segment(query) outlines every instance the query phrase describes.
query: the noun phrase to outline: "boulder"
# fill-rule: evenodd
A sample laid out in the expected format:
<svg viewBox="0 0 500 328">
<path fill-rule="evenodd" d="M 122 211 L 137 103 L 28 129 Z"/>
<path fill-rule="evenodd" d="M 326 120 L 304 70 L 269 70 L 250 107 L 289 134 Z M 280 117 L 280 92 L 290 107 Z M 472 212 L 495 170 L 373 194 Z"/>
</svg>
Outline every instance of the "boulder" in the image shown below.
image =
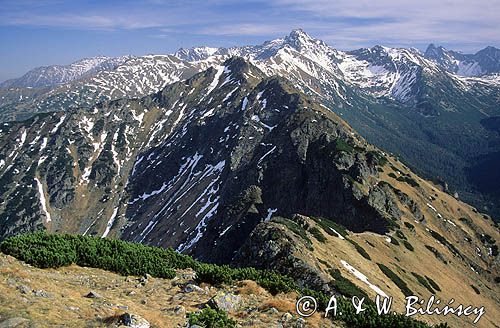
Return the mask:
<svg viewBox="0 0 500 328">
<path fill-rule="evenodd" d="M 241 296 L 228 292 L 223 291 L 219 291 L 216 295 L 209 300 L 208 305 L 215 309 L 222 310 L 228 312 L 234 312 L 241 308 L 242 302 Z"/>
<path fill-rule="evenodd" d="M 129 313 L 124 313 L 120 318 L 122 325 L 126 327 L 137 328 L 150 328 L 150 323 L 145 319 L 137 315 Z"/>
<path fill-rule="evenodd" d="M 200 287 L 196 285 L 192 284 L 187 284 L 184 289 L 185 294 L 186 293 L 199 292 L 204 292 L 204 290 Z"/>
<path fill-rule="evenodd" d="M 0 322 L 0 328 L 15 328 L 28 327 L 29 325 L 29 320 L 21 317 L 15 317 Z"/>
<path fill-rule="evenodd" d="M 91 291 L 86 295 L 85 296 L 86 298 L 90 298 L 99 299 L 103 298 L 103 296 L 93 291 Z"/>
</svg>

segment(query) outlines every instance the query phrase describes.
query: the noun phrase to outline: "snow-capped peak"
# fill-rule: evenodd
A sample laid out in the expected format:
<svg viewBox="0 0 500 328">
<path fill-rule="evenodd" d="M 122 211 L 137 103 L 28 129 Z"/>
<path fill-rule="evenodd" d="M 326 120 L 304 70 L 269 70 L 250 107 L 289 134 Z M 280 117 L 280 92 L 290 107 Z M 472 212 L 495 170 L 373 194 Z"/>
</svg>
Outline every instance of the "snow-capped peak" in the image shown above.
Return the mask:
<svg viewBox="0 0 500 328">
<path fill-rule="evenodd" d="M 190 49 L 181 48 L 174 53 L 173 55 L 178 58 L 189 61 L 196 61 L 203 60 L 207 58 L 216 54 L 219 49 L 220 48 L 204 46 L 199 46 L 201 47 L 188 48 Z"/>
<path fill-rule="evenodd" d="M 289 35 L 284 38 L 284 42 L 300 49 L 303 46 L 312 43 L 322 43 L 322 41 L 312 38 L 311 36 L 301 29 L 295 29 L 291 31 Z"/>
</svg>

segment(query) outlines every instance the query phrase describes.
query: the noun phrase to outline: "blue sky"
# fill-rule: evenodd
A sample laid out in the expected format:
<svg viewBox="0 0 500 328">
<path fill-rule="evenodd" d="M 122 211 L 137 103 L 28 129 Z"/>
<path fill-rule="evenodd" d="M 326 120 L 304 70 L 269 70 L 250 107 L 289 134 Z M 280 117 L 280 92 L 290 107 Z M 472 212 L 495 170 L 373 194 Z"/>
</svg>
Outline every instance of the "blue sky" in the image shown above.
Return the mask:
<svg viewBox="0 0 500 328">
<path fill-rule="evenodd" d="M 419 0 L 256 0 L 252 1 L 208 0 L 186 0 L 182 1 L 160 0 L 87 0 L 0 0 L 0 80 L 19 76 L 35 66 L 55 64 L 67 64 L 80 58 L 98 55 L 108 55 L 112 56 L 129 54 L 170 53 L 181 47 L 189 47 L 198 45 L 227 46 L 259 43 L 288 34 L 293 28 L 299 28 L 339 49 L 352 49 L 379 44 L 390 46 L 411 46 L 423 49 L 431 42 L 467 52 L 474 52 L 488 45 L 500 47 L 500 0 Z"/>
</svg>

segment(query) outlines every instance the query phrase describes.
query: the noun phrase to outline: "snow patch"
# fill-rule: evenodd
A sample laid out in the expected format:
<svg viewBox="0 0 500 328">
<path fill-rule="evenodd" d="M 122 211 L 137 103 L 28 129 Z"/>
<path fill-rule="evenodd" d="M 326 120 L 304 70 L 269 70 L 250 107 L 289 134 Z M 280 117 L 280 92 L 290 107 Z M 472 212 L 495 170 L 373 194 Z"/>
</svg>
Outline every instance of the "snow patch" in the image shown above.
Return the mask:
<svg viewBox="0 0 500 328">
<path fill-rule="evenodd" d="M 40 198 L 40 201 L 42 209 L 45 214 L 46 218 L 46 223 L 52 222 L 51 221 L 51 216 L 47 209 L 46 200 L 44 193 L 43 186 L 39 179 L 38 179 L 35 177 L 34 179 L 37 185 L 38 190 Z"/>
<path fill-rule="evenodd" d="M 342 240 L 346 239 L 339 233 L 334 229 L 330 227 L 329 229 L 336 234 L 338 235 L 336 236 Z"/>
<path fill-rule="evenodd" d="M 107 237 L 115 221 L 118 210 L 118 208 L 115 208 L 109 220 L 108 221 L 106 228 L 101 238 L 103 238 Z"/>
<path fill-rule="evenodd" d="M 366 284 L 379 295 L 386 298 L 388 297 L 386 293 L 381 290 L 380 288 L 373 284 L 369 282 L 368 278 L 344 260 L 341 260 L 341 264 L 351 273 L 357 278 Z"/>
<path fill-rule="evenodd" d="M 242 106 L 241 110 L 244 111 L 245 111 L 248 104 L 248 100 L 247 97 L 245 97 L 242 102 Z"/>
<path fill-rule="evenodd" d="M 61 125 L 64 121 L 66 116 L 64 114 L 60 119 L 60 120 L 51 131 L 51 135 L 52 134 L 56 133 Z"/>
<path fill-rule="evenodd" d="M 206 94 L 205 97 L 209 95 L 217 86 L 219 82 L 220 77 L 225 70 L 225 67 L 223 66 L 217 66 L 216 69 L 217 70 L 216 72 L 213 80 L 209 86 Z"/>
</svg>

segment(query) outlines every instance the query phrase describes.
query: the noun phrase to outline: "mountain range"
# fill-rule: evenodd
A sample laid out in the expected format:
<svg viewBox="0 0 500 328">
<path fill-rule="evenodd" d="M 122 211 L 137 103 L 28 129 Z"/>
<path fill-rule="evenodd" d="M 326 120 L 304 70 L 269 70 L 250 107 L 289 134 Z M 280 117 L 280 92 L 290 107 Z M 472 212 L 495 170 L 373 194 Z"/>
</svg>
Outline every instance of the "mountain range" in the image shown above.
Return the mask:
<svg viewBox="0 0 500 328">
<path fill-rule="evenodd" d="M 297 29 L 289 35 L 254 47 L 182 49 L 171 55 L 155 55 L 128 58 L 123 64 L 61 85 L 40 88 L 4 87 L 2 113 L 16 117 L 0 124 L 0 239 L 37 229 L 119 239 L 155 246 L 172 248 L 206 262 L 274 270 L 293 278 L 300 286 L 348 295 L 355 289 L 373 298 L 377 295 L 394 295 L 398 312 L 404 310 L 404 296 L 417 295 L 425 298 L 433 294 L 465 304 L 484 305 L 488 310 L 480 325 L 493 327 L 498 316 L 498 224 L 482 210 L 498 210 L 498 166 L 500 150 L 498 85 L 494 76 L 461 77 L 413 49 L 376 47 L 348 52 L 339 51 Z M 473 325 L 463 318 L 447 317 L 448 322 L 462 326 Z M 435 324 L 444 318 L 432 316 L 422 319 Z M 461 201 L 466 198 L 482 206 L 478 208 Z"/>
<path fill-rule="evenodd" d="M 465 54 L 452 50 L 448 50 L 441 46 L 436 47 L 434 44 L 430 44 L 427 49 L 424 55 L 427 59 L 434 61 L 449 71 L 462 76 L 477 77 L 492 74 L 498 74 L 500 71 L 500 49 L 490 46 L 483 49 L 474 54 Z"/>
<path fill-rule="evenodd" d="M 93 68 L 77 63 L 65 67 L 43 68 L 46 72 L 54 70 L 59 74 L 45 74 L 43 78 L 38 75 L 41 69 L 36 69 L 19 79 L 5 82 L 0 90 L 0 118 L 5 121 L 27 119 L 35 113 L 65 110 L 69 108 L 91 107 L 102 101 L 126 98 L 142 97 L 160 90 L 168 84 L 185 79 L 233 56 L 240 56 L 250 61 L 268 76 L 282 76 L 343 118 L 370 142 L 397 155 L 420 174 L 439 183 L 451 193 L 469 202 L 495 217 L 499 217 L 500 184 L 490 183 L 500 179 L 495 168 L 500 157 L 500 135 L 494 127 L 499 113 L 500 92 L 499 61 L 499 49 L 488 47 L 471 56 L 430 45 L 424 55 L 415 49 L 391 48 L 380 46 L 346 52 L 337 50 L 301 30 L 294 30 L 286 37 L 266 42 L 261 45 L 226 48 L 200 47 L 180 50 L 171 55 L 151 55 L 139 57 L 100 58 L 83 62 L 96 64 Z M 38 83 L 26 84 L 35 77 L 46 82 L 43 87 L 37 87 Z M 85 73 L 75 74 L 75 67 L 86 66 Z M 61 84 L 61 76 L 72 77 L 73 81 Z"/>
<path fill-rule="evenodd" d="M 1 83 L 0 88 L 18 87 L 25 88 L 29 88 L 52 87 L 71 82 L 89 76 L 93 75 L 101 71 L 109 70 L 113 70 L 127 61 L 131 56 L 115 57 L 97 56 L 90 58 L 85 58 L 77 61 L 69 65 L 57 65 L 41 67 L 36 68 L 28 72 L 20 78 L 8 80 Z"/>
</svg>

